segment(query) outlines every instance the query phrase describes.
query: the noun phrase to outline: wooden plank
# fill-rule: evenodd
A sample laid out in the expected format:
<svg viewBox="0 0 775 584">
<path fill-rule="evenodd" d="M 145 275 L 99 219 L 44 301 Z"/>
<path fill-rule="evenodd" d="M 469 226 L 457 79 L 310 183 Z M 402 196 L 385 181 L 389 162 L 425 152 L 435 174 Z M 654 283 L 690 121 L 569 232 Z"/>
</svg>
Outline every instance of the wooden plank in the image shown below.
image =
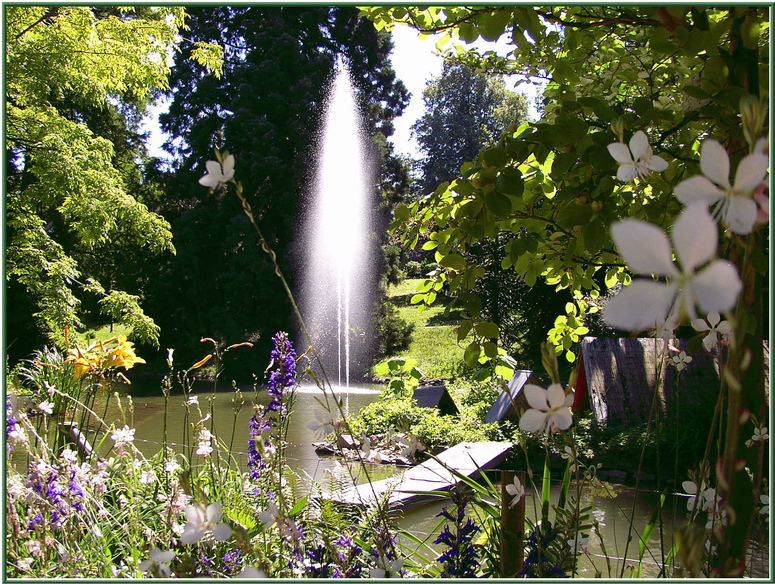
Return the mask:
<svg viewBox="0 0 775 584">
<path fill-rule="evenodd" d="M 434 459 L 430 459 L 422 464 L 406 470 L 403 474 L 371 483 L 367 483 L 329 494 L 328 498 L 340 502 L 357 505 L 367 504 L 377 498 L 381 498 L 390 490 L 388 502 L 390 508 L 423 503 L 436 498 L 429 492 L 436 491 L 446 491 L 461 481 L 454 471 L 468 477 L 476 478 L 481 470 L 485 470 L 495 467 L 506 458 L 512 444 L 499 442 L 465 442 L 457 445 L 441 453 Z"/>
</svg>

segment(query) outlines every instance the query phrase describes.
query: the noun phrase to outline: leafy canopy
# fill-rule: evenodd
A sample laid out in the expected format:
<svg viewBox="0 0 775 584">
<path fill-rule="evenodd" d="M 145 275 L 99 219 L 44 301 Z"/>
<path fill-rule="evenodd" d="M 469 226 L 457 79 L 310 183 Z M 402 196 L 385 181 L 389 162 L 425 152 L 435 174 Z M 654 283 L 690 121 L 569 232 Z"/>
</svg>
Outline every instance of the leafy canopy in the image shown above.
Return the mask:
<svg viewBox="0 0 775 584">
<path fill-rule="evenodd" d="M 179 38 L 185 15 L 183 8 L 55 6 L 9 6 L 5 8 L 6 40 L 6 138 L 10 166 L 6 198 L 7 236 L 6 277 L 22 286 L 38 308 L 35 315 L 41 329 L 53 336 L 68 326 L 81 326 L 77 286 L 89 283 L 89 290 L 104 294 L 101 283 L 87 281 L 90 275 L 82 270 L 83 259 L 119 239 L 154 254 L 173 249 L 168 223 L 131 195 L 116 162 L 114 142 L 90 128 L 86 118 L 95 112 L 126 109 L 142 112 L 159 90 L 166 88 L 170 56 Z M 102 299 L 107 312 L 131 327 L 137 340 L 155 342 L 159 329 L 141 313 L 137 296 L 115 290 Z M 217 73 L 220 62 L 217 49 L 202 45 L 198 58 Z"/>
<path fill-rule="evenodd" d="M 629 283 L 631 277 L 614 248 L 609 232 L 610 223 L 628 217 L 640 218 L 667 228 L 682 208 L 672 192 L 676 183 L 698 172 L 700 138 L 714 137 L 740 160 L 756 137 L 745 134 L 739 121 L 742 100 L 767 98 L 769 25 L 767 9 L 754 7 L 709 8 L 639 6 L 495 7 L 399 7 L 369 6 L 361 10 L 380 29 L 391 29 L 397 22 L 411 25 L 424 34 L 438 34 L 437 46 L 450 57 L 493 73 L 529 75 L 546 80 L 543 117 L 539 122 L 508 129 L 497 143 L 464 165 L 460 176 L 439 185 L 432 196 L 396 210 L 394 226 L 412 249 L 426 233 L 442 270 L 422 286 L 421 293 L 427 301 L 447 287 L 467 309 L 469 319 L 460 326 L 459 338 L 470 339 L 466 352 L 476 364 L 482 343 L 498 335 L 496 329 L 481 321 L 481 301 L 474 290 L 484 271 L 465 251 L 503 232 L 520 235 L 507 239 L 501 267 L 531 286 L 541 278 L 558 289 L 568 289 L 574 297 L 549 333 L 549 340 L 572 361 L 574 343 L 588 331 L 585 318 L 599 310 L 601 289 Z M 638 130 L 646 133 L 654 153 L 670 163 L 664 172 L 630 182 L 617 180 L 617 164 L 608 151 L 609 143 L 627 142 Z M 493 42 L 505 36 L 512 50 L 505 58 L 490 50 L 476 51 L 465 46 L 478 38 Z M 755 266 L 766 270 L 766 255 L 754 251 Z M 723 245 L 733 244 L 729 235 Z"/>
</svg>

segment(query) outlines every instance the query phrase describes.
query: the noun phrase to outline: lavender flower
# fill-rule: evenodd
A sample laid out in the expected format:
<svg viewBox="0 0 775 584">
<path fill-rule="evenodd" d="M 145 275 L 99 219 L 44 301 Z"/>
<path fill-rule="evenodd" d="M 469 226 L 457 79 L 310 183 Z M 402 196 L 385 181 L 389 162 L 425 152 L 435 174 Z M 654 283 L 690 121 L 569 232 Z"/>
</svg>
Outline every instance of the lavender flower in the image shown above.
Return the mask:
<svg viewBox="0 0 775 584">
<path fill-rule="evenodd" d="M 267 466 L 264 454 L 264 449 L 258 441 L 263 440 L 263 433 L 270 430 L 276 422 L 275 415 L 284 416 L 287 412 L 287 407 L 284 401 L 286 394 L 296 388 L 296 353 L 285 332 L 278 332 L 273 338 L 274 348 L 271 354 L 271 359 L 268 369 L 276 368 L 270 373 L 267 384 L 268 388 L 267 392 L 271 399 L 265 409 L 257 408 L 249 423 L 250 438 L 248 442 L 248 464 L 250 477 L 255 480 L 260 479 L 262 472 Z M 270 441 L 265 441 L 263 446 L 271 447 Z"/>
<path fill-rule="evenodd" d="M 10 399 L 6 399 L 6 441 L 8 453 L 14 452 L 12 441 L 13 436 L 19 431 L 18 422 L 14 416 L 13 409 Z"/>
<path fill-rule="evenodd" d="M 479 554 L 474 547 L 473 541 L 475 534 L 479 532 L 480 528 L 465 516 L 465 509 L 472 498 L 460 489 L 452 489 L 450 500 L 455 504 L 455 514 L 451 513 L 445 507 L 437 516 L 444 516 L 448 521 L 434 543 L 446 545 L 448 548 L 435 561 L 442 563 L 444 567 L 442 577 L 472 578 L 476 576 L 478 565 Z"/>
</svg>

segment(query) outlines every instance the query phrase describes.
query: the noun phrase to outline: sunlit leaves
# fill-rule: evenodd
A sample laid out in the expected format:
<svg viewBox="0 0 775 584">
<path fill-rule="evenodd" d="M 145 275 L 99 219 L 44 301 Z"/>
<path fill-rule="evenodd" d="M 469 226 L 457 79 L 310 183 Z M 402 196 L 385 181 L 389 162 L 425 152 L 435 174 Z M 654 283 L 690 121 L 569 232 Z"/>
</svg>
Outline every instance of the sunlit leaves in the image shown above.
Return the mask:
<svg viewBox="0 0 775 584">
<path fill-rule="evenodd" d="M 466 250 L 503 232 L 520 234 L 507 243 L 499 266 L 531 286 L 540 280 L 573 293 L 574 307 L 558 317 L 549 336 L 559 351 L 572 360 L 574 344 L 588 331 L 583 321 L 588 314 L 597 312 L 598 281 L 609 289 L 632 279 L 612 245 L 610 225 L 629 216 L 667 229 L 683 208 L 674 195 L 675 186 L 693 173 L 690 161 L 698 158 L 698 138 L 711 135 L 726 146 L 745 141 L 739 125 L 740 101 L 747 95 L 767 92 L 767 84 L 756 61 L 769 62 L 763 31 L 769 26 L 765 12 L 752 10 L 668 8 L 670 18 L 663 23 L 657 7 L 517 7 L 498 8 L 459 8 L 440 14 L 435 24 L 453 39 L 496 38 L 504 12 L 510 16 L 499 39 L 508 38 L 514 49 L 508 59 L 496 60 L 470 54 L 465 59 L 498 73 L 538 74 L 550 79 L 543 96 L 546 105 L 539 123 L 506 131 L 500 141 L 463 167 L 463 176 L 437 192 L 438 197 L 418 205 L 419 213 L 403 223 L 408 232 L 443 229 L 444 255 L 466 256 Z M 643 180 L 617 181 L 617 162 L 629 164 Z M 468 362 L 487 355 L 483 344 L 476 340 L 467 345 Z M 458 327 L 459 341 L 476 334 L 476 320 Z M 616 142 L 628 149 L 628 158 L 613 159 L 608 146 Z M 647 149 L 631 146 L 631 136 L 648 136 Z M 457 270 L 449 275 L 448 285 L 465 281 L 465 274 Z M 746 154 L 737 152 L 733 168 Z M 472 274 L 476 266 L 467 264 L 464 272 Z M 427 10 L 413 7 L 411 14 Z M 744 57 L 743 49 L 755 52 Z"/>
</svg>

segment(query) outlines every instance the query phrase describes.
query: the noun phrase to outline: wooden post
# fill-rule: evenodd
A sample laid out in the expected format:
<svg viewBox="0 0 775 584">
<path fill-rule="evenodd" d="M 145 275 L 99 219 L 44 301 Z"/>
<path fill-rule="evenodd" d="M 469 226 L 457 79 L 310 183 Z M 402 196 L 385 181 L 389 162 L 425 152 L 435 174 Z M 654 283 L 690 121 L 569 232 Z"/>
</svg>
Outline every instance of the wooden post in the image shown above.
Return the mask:
<svg viewBox="0 0 775 584">
<path fill-rule="evenodd" d="M 500 543 L 500 578 L 510 578 L 515 576 L 523 570 L 524 566 L 525 509 L 525 497 L 524 494 L 516 505 L 510 506 L 513 498 L 506 490 L 507 485 L 512 484 L 515 475 L 525 488 L 525 472 L 503 471 L 501 481 L 501 495 L 502 499 L 501 512 Z"/>
</svg>

